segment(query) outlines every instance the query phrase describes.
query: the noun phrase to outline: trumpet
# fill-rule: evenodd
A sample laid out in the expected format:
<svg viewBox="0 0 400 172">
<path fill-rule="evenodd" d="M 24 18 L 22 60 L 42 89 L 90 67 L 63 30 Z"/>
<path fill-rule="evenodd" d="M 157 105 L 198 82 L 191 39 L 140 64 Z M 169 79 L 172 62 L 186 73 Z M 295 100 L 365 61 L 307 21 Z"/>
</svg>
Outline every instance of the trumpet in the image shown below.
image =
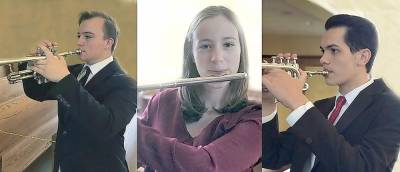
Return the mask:
<svg viewBox="0 0 400 172">
<path fill-rule="evenodd" d="M 281 69 L 286 71 L 294 78 L 298 78 L 300 75 L 299 69 L 300 69 L 299 65 L 297 62 L 297 57 L 295 56 L 291 58 L 289 57 L 285 59 L 284 60 L 284 57 L 271 56 L 272 62 L 268 62 L 267 60 L 263 60 L 262 67 L 263 70 L 268 69 L 272 69 L 276 68 Z M 328 74 L 328 72 L 326 71 L 305 71 L 305 72 L 307 75 L 307 77 L 311 77 L 316 75 L 320 75 L 324 76 Z M 303 88 L 303 91 L 305 91 L 309 89 L 309 84 L 307 83 L 306 82 Z"/>
<path fill-rule="evenodd" d="M 163 83 L 155 84 L 144 85 L 138 86 L 138 90 L 141 91 L 156 89 L 167 88 L 171 88 L 199 84 L 215 82 L 231 81 L 232 80 L 246 79 L 248 77 L 247 73 L 238 73 L 234 74 L 219 76 L 191 78 L 180 79 L 175 81 Z"/>
<path fill-rule="evenodd" d="M 46 57 L 43 52 L 38 52 L 34 55 L 29 55 L 24 57 L 9 59 L 1 59 L 0 62 L 0 66 L 7 65 L 8 67 L 8 72 L 7 79 L 10 84 L 14 84 L 24 79 L 33 78 L 40 84 L 48 82 L 47 79 L 30 69 L 29 69 L 33 64 L 34 60 L 35 61 L 46 59 Z M 61 56 L 66 57 L 72 55 L 79 55 L 81 52 L 80 48 L 72 51 L 68 51 L 57 54 L 57 56 Z M 19 64 L 27 62 L 27 68 L 28 69 L 19 71 L 18 66 Z M 51 50 L 55 55 L 55 50 Z"/>
</svg>

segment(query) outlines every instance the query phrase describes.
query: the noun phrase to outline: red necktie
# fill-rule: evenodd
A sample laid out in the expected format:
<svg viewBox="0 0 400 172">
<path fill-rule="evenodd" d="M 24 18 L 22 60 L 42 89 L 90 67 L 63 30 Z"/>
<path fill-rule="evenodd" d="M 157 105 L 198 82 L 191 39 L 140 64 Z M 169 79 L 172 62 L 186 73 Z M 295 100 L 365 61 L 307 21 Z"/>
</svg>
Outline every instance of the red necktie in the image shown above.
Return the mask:
<svg viewBox="0 0 400 172">
<path fill-rule="evenodd" d="M 334 124 L 334 123 L 338 116 L 341 110 L 341 109 L 346 102 L 346 100 L 344 96 L 339 96 L 337 100 L 336 99 L 336 104 L 335 108 L 331 114 L 329 118 L 329 122 L 332 124 Z"/>
</svg>

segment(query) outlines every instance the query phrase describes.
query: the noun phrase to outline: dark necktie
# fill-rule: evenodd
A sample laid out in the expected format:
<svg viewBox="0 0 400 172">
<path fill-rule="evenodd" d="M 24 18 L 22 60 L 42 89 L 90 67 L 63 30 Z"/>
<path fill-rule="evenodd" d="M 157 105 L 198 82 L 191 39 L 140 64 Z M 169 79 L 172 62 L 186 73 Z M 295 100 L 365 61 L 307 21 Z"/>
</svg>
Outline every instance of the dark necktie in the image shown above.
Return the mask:
<svg viewBox="0 0 400 172">
<path fill-rule="evenodd" d="M 90 68 L 87 66 L 85 66 L 81 73 L 81 77 L 82 76 L 79 80 L 79 83 L 83 86 L 84 86 L 88 78 L 90 73 L 91 73 Z"/>
</svg>

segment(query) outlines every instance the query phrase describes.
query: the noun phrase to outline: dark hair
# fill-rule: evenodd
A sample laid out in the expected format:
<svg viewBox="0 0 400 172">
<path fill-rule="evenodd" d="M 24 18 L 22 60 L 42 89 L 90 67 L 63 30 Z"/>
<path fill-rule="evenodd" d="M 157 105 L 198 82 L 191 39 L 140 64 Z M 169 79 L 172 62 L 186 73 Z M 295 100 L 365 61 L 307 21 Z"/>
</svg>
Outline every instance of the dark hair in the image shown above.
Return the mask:
<svg viewBox="0 0 400 172">
<path fill-rule="evenodd" d="M 109 15 L 103 12 L 97 11 L 84 11 L 80 13 L 79 22 L 79 26 L 83 21 L 88 20 L 97 17 L 103 18 L 104 20 L 103 30 L 105 38 L 111 38 L 115 41 L 114 42 L 111 48 L 111 50 L 113 53 L 117 44 L 119 32 L 119 28 L 115 20 Z"/>
<path fill-rule="evenodd" d="M 239 67 L 237 72 L 247 72 L 248 64 L 247 48 L 243 31 L 233 12 L 228 8 L 221 6 L 209 6 L 198 13 L 191 23 L 187 33 L 184 45 L 183 74 L 183 78 L 192 78 L 199 77 L 193 54 L 193 34 L 201 22 L 209 18 L 217 16 L 223 16 L 235 26 L 238 32 L 240 45 L 241 46 L 240 61 Z M 183 117 L 187 123 L 194 122 L 199 120 L 203 113 L 207 111 L 203 100 L 200 99 L 198 91 L 202 88 L 199 86 L 185 86 L 180 88 L 179 92 L 181 101 L 181 106 L 183 110 Z M 221 113 L 234 112 L 238 111 L 247 105 L 247 96 L 246 96 L 248 85 L 247 78 L 242 80 L 238 80 L 230 81 L 228 92 L 224 100 L 223 107 L 222 109 L 214 109 Z"/>
<path fill-rule="evenodd" d="M 350 15 L 344 14 L 338 14 L 340 15 L 335 15 L 331 17 L 326 21 L 325 26 L 325 31 L 335 27 L 342 27 L 340 26 L 346 27 L 345 42 L 349 47 L 351 52 L 354 53 L 362 49 L 368 48 L 371 52 L 371 57 L 369 61 L 366 65 L 367 73 L 370 72 L 376 55 L 378 47 L 378 38 L 376 29 L 373 23 L 367 19 L 357 16 Z"/>
</svg>

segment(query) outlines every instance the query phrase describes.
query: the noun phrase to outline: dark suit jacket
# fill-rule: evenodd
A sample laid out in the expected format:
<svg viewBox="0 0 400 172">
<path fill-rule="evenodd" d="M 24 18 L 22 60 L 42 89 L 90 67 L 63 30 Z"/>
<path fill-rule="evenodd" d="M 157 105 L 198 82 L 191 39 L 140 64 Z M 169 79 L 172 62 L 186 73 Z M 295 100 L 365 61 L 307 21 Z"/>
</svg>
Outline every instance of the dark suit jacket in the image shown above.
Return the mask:
<svg viewBox="0 0 400 172">
<path fill-rule="evenodd" d="M 77 65 L 69 66 L 70 74 L 57 83 L 50 83 L 38 85 L 34 79 L 23 80 L 24 90 L 27 96 L 33 99 L 40 101 L 55 99 L 58 101 L 58 117 L 59 121 L 55 149 L 55 172 L 60 165 L 62 172 L 91 172 L 124 172 L 129 170 L 125 159 L 124 138 L 125 127 L 129 123 L 136 111 L 136 82 L 125 74 L 115 60 L 100 70 L 83 88 L 79 83 L 76 78 L 84 65 Z"/>
<path fill-rule="evenodd" d="M 286 131 L 281 133 L 278 132 L 277 115 L 274 120 L 263 124 L 263 155 L 262 160 L 264 168 L 275 169 L 287 164 L 291 164 L 291 171 L 296 172 L 303 171 L 305 162 L 311 157 L 311 153 L 315 154 L 317 159 L 312 172 L 387 172 L 391 171 L 398 155 L 400 140 L 400 102 L 397 96 L 379 79 L 362 91 L 360 93 L 352 103 L 335 126 L 331 125 L 326 119 L 328 115 L 333 108 L 335 103 L 335 97 L 333 97 L 315 102 L 315 106 L 307 111 L 295 124 Z"/>
</svg>

